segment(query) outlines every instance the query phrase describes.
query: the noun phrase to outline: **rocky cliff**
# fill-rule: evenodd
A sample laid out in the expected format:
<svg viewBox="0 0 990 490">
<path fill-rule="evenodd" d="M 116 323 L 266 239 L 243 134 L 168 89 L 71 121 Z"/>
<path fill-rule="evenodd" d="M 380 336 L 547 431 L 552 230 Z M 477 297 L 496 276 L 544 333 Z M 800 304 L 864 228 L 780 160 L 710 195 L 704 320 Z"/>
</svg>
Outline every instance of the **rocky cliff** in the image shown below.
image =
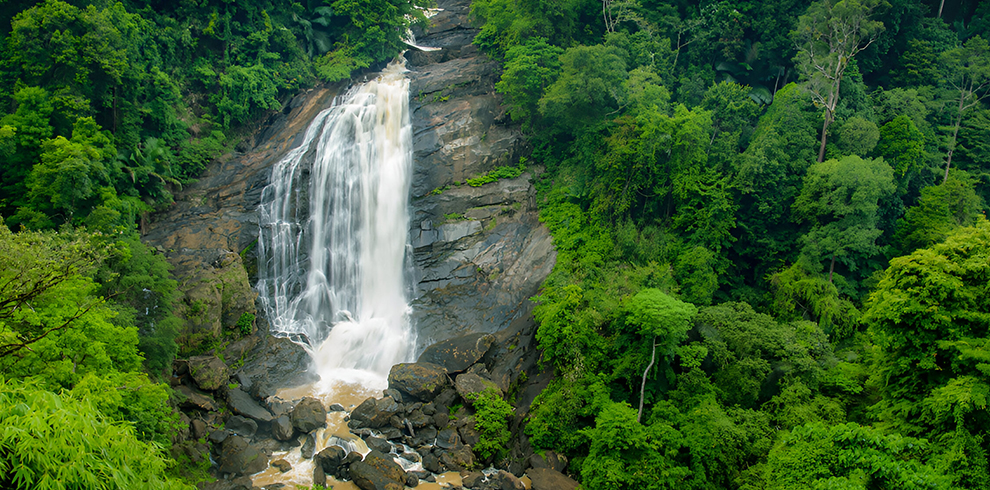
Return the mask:
<svg viewBox="0 0 990 490">
<path fill-rule="evenodd" d="M 547 230 L 538 223 L 530 171 L 515 178 L 471 188 L 463 183 L 501 165 L 515 165 L 526 150 L 523 137 L 508 121 L 494 91 L 498 66 L 470 44 L 477 31 L 469 25 L 467 0 L 442 0 L 428 30 L 419 36 L 419 45 L 441 48 L 428 52 L 410 50 L 406 54 L 411 86 L 414 147 L 411 236 L 417 287 L 414 302 L 414 318 L 419 331 L 419 350 L 437 340 L 468 332 L 495 332 L 529 311 L 529 299 L 552 268 L 555 256 Z M 145 228 L 144 240 L 164 253 L 175 268 L 184 296 L 179 315 L 186 320 L 183 340 L 191 349 L 232 326 L 246 313 L 255 314 L 253 284 L 256 271 L 253 249 L 258 233 L 257 209 L 273 164 L 298 143 L 311 119 L 347 87 L 340 84 L 312 89 L 293 98 L 280 113 L 271 116 L 262 129 L 239 144 L 235 152 L 214 163 L 199 180 L 176 194 L 176 204 L 152 217 Z"/>
</svg>

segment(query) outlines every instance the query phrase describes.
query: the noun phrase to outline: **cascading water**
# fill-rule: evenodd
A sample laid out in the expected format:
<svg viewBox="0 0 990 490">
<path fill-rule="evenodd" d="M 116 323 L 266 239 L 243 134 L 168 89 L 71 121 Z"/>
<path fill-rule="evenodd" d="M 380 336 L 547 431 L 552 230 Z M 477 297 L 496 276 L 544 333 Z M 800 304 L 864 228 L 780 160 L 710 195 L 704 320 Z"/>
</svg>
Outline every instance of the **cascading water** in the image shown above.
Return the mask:
<svg viewBox="0 0 990 490">
<path fill-rule="evenodd" d="M 258 291 L 273 332 L 306 335 L 321 381 L 315 392 L 325 394 L 332 391 L 334 382 L 356 383 L 378 390 L 383 389 L 389 369 L 396 363 L 410 361 L 416 345 L 409 319 L 408 293 L 411 287 L 404 266 L 407 250 L 409 176 L 411 171 L 411 127 L 408 104 L 408 83 L 401 63 L 393 63 L 376 79 L 354 88 L 315 118 L 304 135 L 303 143 L 273 167 L 270 185 L 263 192 L 260 218 Z"/>
</svg>

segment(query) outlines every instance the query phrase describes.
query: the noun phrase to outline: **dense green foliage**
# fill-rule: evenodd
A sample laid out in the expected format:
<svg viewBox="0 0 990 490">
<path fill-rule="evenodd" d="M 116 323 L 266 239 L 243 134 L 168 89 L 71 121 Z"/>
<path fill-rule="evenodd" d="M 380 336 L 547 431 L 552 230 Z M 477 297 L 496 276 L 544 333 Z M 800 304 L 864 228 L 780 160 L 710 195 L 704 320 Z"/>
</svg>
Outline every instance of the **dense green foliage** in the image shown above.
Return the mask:
<svg viewBox="0 0 990 490">
<path fill-rule="evenodd" d="M 235 0 L 190 2 L 10 0 L 0 11 L 0 397 L 0 488 L 185 488 L 161 476 L 175 464 L 166 456 L 179 426 L 170 388 L 159 380 L 172 366 L 180 322 L 173 312 L 179 293 L 166 259 L 140 242 L 138 228 L 148 213 L 171 204 L 173 192 L 195 179 L 211 160 L 232 149 L 261 119 L 277 111 L 301 88 L 348 78 L 352 71 L 388 61 L 406 47 L 403 40 L 410 23 L 424 21 L 422 0 L 350 0 L 287 2 Z M 251 334 L 255 318 L 247 313 L 234 325 L 234 335 Z"/>
<path fill-rule="evenodd" d="M 541 218 L 553 235 L 558 261 L 537 299 L 538 342 L 555 377 L 534 404 L 525 427 L 535 447 L 568 453 L 571 471 L 588 489 L 741 488 L 988 488 L 987 366 L 990 279 L 986 213 L 990 188 L 990 147 L 987 6 L 971 2 L 840 0 L 747 2 L 624 1 L 535 3 L 509 0 L 475 0 L 472 12 L 484 25 L 474 43 L 504 64 L 497 88 L 535 149 L 528 163 L 546 168 L 537 183 Z"/>
</svg>

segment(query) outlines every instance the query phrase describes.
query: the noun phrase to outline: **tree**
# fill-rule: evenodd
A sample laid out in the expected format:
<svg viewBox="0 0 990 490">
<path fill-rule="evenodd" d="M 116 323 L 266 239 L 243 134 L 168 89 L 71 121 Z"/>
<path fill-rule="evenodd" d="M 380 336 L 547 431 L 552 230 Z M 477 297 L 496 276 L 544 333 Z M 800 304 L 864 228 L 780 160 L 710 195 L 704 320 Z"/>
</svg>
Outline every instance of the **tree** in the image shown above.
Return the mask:
<svg viewBox="0 0 990 490">
<path fill-rule="evenodd" d="M 506 96 L 508 111 L 514 122 L 520 122 L 529 130 L 533 130 L 534 119 L 538 116 L 538 104 L 546 89 L 555 80 L 560 69 L 560 56 L 564 51 L 556 46 L 549 45 L 544 38 L 530 38 L 526 44 L 513 46 L 506 52 L 504 69 L 500 81 L 495 84 L 496 90 Z"/>
<path fill-rule="evenodd" d="M 812 165 L 808 170 L 801 192 L 793 206 L 797 222 L 811 222 L 812 228 L 802 239 L 802 257 L 815 271 L 823 258 L 830 257 L 828 279 L 831 284 L 836 260 L 840 260 L 852 270 L 857 268 L 856 255 L 869 257 L 879 252 L 876 242 L 882 231 L 877 227 L 880 200 L 894 192 L 893 170 L 881 158 L 864 160 L 854 154 L 838 160 L 834 159 Z"/>
<path fill-rule="evenodd" d="M 644 371 L 640 391 L 639 407 L 636 419 L 638 423 L 642 416 L 644 404 L 646 382 L 649 373 L 655 363 L 657 346 L 661 347 L 661 356 L 669 356 L 674 354 L 676 346 L 685 339 L 691 326 L 691 320 L 698 311 L 694 306 L 671 297 L 657 289 L 648 288 L 639 292 L 631 299 L 626 309 L 627 314 L 626 323 L 639 328 L 641 334 L 652 339 L 651 361 Z"/>
<path fill-rule="evenodd" d="M 883 22 L 870 20 L 874 10 L 881 5 L 881 0 L 822 0 L 812 4 L 804 15 L 800 16 L 797 27 L 791 34 L 795 42 L 798 53 L 794 60 L 807 83 L 817 105 L 825 110 L 818 161 L 824 161 L 828 128 L 835 118 L 835 111 L 839 101 L 840 87 L 843 75 L 856 55 L 871 45 L 884 29 Z"/>
<path fill-rule="evenodd" d="M 918 204 L 908 209 L 903 219 L 899 220 L 895 237 L 902 252 L 909 253 L 919 248 L 929 247 L 940 242 L 959 228 L 973 226 L 982 214 L 982 201 L 974 190 L 972 180 L 962 172 L 954 170 L 946 181 L 940 185 L 927 187 L 922 189 Z"/>
<path fill-rule="evenodd" d="M 958 102 L 949 140 L 946 163 L 944 181 L 948 179 L 949 171 L 956 146 L 959 132 L 964 116 L 968 110 L 979 106 L 982 100 L 990 96 L 990 43 L 977 35 L 966 42 L 963 46 L 944 52 L 940 58 L 944 71 L 945 80 L 958 95 Z"/>
<path fill-rule="evenodd" d="M 890 490 L 913 489 L 947 489 L 951 488 L 950 478 L 931 465 L 923 462 L 928 446 L 926 441 L 894 434 L 885 434 L 876 429 L 851 423 L 828 426 L 821 423 L 812 423 L 797 427 L 785 434 L 771 451 L 765 464 L 756 469 L 767 490 L 827 489 L 865 489 Z"/>
<path fill-rule="evenodd" d="M 877 155 L 881 157 L 893 168 L 895 179 L 898 183 L 898 195 L 903 197 L 917 191 L 927 175 L 926 168 L 925 138 L 910 117 L 903 115 L 899 115 L 881 127 L 879 131 L 880 138 L 875 149 Z"/>
<path fill-rule="evenodd" d="M 542 116 L 552 121 L 558 126 L 568 130 L 581 128 L 598 121 L 610 114 L 616 114 L 622 95 L 620 91 L 627 76 L 624 52 L 618 48 L 595 45 L 570 48 L 560 56 L 562 70 L 558 79 L 548 89 L 539 102 L 539 109 Z"/>
</svg>

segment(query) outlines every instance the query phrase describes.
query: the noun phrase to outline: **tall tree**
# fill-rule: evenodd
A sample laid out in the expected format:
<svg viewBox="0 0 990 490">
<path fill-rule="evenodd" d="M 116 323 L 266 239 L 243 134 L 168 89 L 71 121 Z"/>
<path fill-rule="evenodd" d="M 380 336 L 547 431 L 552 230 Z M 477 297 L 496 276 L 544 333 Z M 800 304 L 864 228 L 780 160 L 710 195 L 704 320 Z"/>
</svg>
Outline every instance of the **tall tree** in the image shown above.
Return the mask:
<svg viewBox="0 0 990 490">
<path fill-rule="evenodd" d="M 881 4 L 881 0 L 822 0 L 811 5 L 805 14 L 799 17 L 797 29 L 790 33 L 795 42 L 798 53 L 794 60 L 799 70 L 804 77 L 817 105 L 825 109 L 818 162 L 824 161 L 828 127 L 834 121 L 836 108 L 838 104 L 842 77 L 856 55 L 871 45 L 885 29 L 882 22 L 871 19 L 871 15 Z"/>
<path fill-rule="evenodd" d="M 945 171 L 943 182 L 947 180 L 960 129 L 965 113 L 974 107 L 978 107 L 982 100 L 990 96 L 990 46 L 987 41 L 977 35 L 966 42 L 963 46 L 942 53 L 941 59 L 945 79 L 954 92 L 958 92 L 958 104 L 949 141 Z"/>
<path fill-rule="evenodd" d="M 831 284 L 836 260 L 842 260 L 852 271 L 857 268 L 856 255 L 872 256 L 879 251 L 876 240 L 882 232 L 877 226 L 880 200 L 894 192 L 893 170 L 881 159 L 863 159 L 852 154 L 839 160 L 830 160 L 810 166 L 801 191 L 793 206 L 797 222 L 812 222 L 812 228 L 803 238 L 802 257 L 810 264 L 815 264 L 815 268 L 824 257 L 831 257 L 828 279 Z"/>
</svg>

